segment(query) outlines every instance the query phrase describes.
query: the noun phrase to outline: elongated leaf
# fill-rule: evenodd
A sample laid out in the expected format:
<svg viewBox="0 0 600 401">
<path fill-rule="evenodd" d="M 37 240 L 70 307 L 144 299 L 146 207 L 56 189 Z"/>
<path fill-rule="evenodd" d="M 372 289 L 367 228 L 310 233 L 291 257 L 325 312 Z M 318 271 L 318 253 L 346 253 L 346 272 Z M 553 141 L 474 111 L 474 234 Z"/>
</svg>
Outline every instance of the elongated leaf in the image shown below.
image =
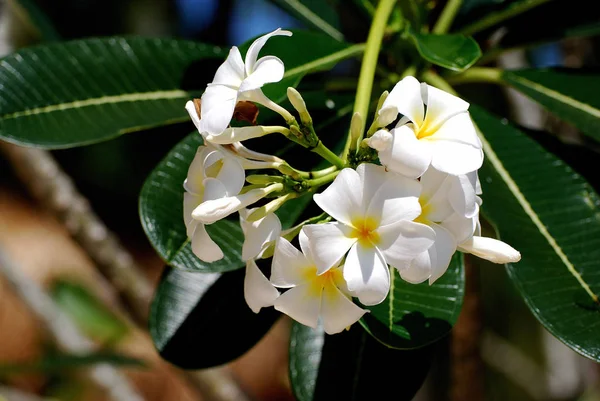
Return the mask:
<svg viewBox="0 0 600 401">
<path fill-rule="evenodd" d="M 395 269 L 393 271 L 390 294 L 383 303 L 370 307 L 371 313 L 364 316 L 360 321 L 364 328 L 378 340 L 389 347 L 401 349 L 410 349 L 422 347 L 438 340 L 447 334 L 455 323 L 461 310 L 464 293 L 464 282 L 463 259 L 461 253 L 456 253 L 452 260 L 447 272 L 431 286 L 427 283 L 417 284 L 410 284 L 404 281 Z"/>
<path fill-rule="evenodd" d="M 333 335 L 325 335 L 320 327 L 315 330 L 294 322 L 291 332 L 289 370 L 293 393 L 299 401 L 336 400 L 377 400 L 390 399 L 411 401 L 424 381 L 431 364 L 433 353 L 431 347 L 408 351 L 390 349 L 376 341 L 359 326 L 355 325 L 348 331 Z M 401 385 L 390 385 L 401 379 Z"/>
<path fill-rule="evenodd" d="M 445 68 L 455 71 L 462 71 L 468 68 L 476 62 L 481 56 L 481 51 L 478 44 L 473 38 L 458 34 L 445 34 L 441 35 L 433 34 L 422 34 L 411 31 L 410 36 L 420 54 L 425 60 Z"/>
<path fill-rule="evenodd" d="M 192 67 L 193 63 L 224 57 L 226 53 L 219 48 L 189 41 L 167 39 L 112 38 L 80 40 L 24 49 L 0 60 L 0 138 L 14 143 L 49 148 L 61 148 L 94 143 L 109 139 L 124 133 L 189 119 L 183 105 L 193 94 L 183 90 L 184 80 L 197 79 L 198 70 Z M 203 89 L 204 81 L 195 88 Z M 216 61 L 209 65 L 219 65 Z"/>
<path fill-rule="evenodd" d="M 15 11 L 16 17 L 24 19 L 34 30 L 38 32 L 40 38 L 46 42 L 61 40 L 60 34 L 56 30 L 52 23 L 40 8 L 39 8 L 34 0 L 10 0 Z"/>
<path fill-rule="evenodd" d="M 258 342 L 269 329 L 280 314 L 272 308 L 263 309 L 259 314 L 253 313 L 247 305 L 244 299 L 243 283 L 245 274 L 243 270 L 224 273 L 194 273 L 167 268 L 163 275 L 151 307 L 149 322 L 150 332 L 155 345 L 163 358 L 180 367 L 188 369 L 199 369 L 223 364 L 240 356 Z"/>
<path fill-rule="evenodd" d="M 572 70 L 522 70 L 518 71 L 505 71 L 502 78 L 512 86 L 539 103 L 562 119 L 573 124 L 582 131 L 595 139 L 600 141 L 600 99 L 597 95 L 600 91 L 600 74 L 587 74 Z"/>
<path fill-rule="evenodd" d="M 319 0 L 270 0 L 309 26 L 322 32 L 339 41 L 343 40 L 344 36 L 340 31 L 340 22 L 336 11 L 327 1 Z"/>
<path fill-rule="evenodd" d="M 600 276 L 598 268 L 600 257 L 600 199 L 590 186 L 566 165 L 514 128 L 473 105 L 470 110 L 474 120 L 485 136 L 484 142 L 485 162 L 480 172 L 484 200 L 483 211 L 497 226 L 500 237 L 521 252 L 522 260 L 516 264 L 507 266 L 509 275 L 520 291 L 532 312 L 551 333 L 579 353 L 600 362 L 600 338 L 597 334 L 600 323 L 600 306 L 597 295 L 600 291 Z"/>
<path fill-rule="evenodd" d="M 140 195 L 139 209 L 142 225 L 152 245 L 164 261 L 174 267 L 187 270 L 201 272 L 220 272 L 238 269 L 244 265 L 241 259 L 241 249 L 243 242 L 243 234 L 238 222 L 223 220 L 208 226 L 207 230 L 212 239 L 220 246 L 224 254 L 224 258 L 214 263 L 207 263 L 200 260 L 192 253 L 190 240 L 188 240 L 183 219 L 183 196 L 184 190 L 182 185 L 187 175 L 188 168 L 196 153 L 197 149 L 202 143 L 202 137 L 197 133 L 192 133 L 177 145 L 169 153 L 150 175 L 145 182 Z"/>
</svg>

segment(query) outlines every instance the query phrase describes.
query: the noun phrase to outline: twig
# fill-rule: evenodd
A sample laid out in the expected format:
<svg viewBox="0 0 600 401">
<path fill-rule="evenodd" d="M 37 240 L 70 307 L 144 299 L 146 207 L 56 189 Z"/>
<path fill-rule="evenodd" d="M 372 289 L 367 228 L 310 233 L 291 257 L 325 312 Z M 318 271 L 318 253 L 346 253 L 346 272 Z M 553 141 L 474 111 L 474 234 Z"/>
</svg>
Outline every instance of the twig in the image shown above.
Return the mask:
<svg viewBox="0 0 600 401">
<path fill-rule="evenodd" d="M 0 246 L 0 271 L 7 279 L 26 304 L 44 324 L 58 345 L 64 350 L 71 353 L 88 353 L 94 350 L 94 344 L 87 338 L 80 333 L 68 316 L 64 314 L 49 295 L 42 290 L 36 283 L 31 280 L 20 270 Z M 92 380 L 104 389 L 114 401 L 140 401 L 144 400 L 123 376 L 113 367 L 107 364 L 99 364 L 90 367 L 88 372 Z"/>
</svg>

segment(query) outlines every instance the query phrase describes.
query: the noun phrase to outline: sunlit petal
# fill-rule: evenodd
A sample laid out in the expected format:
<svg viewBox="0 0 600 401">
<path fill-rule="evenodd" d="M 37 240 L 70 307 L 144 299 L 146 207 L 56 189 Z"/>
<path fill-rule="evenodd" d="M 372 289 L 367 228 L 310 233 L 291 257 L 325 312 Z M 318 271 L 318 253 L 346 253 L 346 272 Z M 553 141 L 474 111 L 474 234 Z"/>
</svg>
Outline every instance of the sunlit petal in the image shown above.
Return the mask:
<svg viewBox="0 0 600 401">
<path fill-rule="evenodd" d="M 279 82 L 283 77 L 285 70 L 284 64 L 278 57 L 272 56 L 266 56 L 258 60 L 252 73 L 248 75 L 240 85 L 239 90 L 241 92 L 252 90 L 260 88 L 266 83 Z"/>
<path fill-rule="evenodd" d="M 217 135 L 226 129 L 232 118 L 237 101 L 238 91 L 229 87 L 222 85 L 213 84 L 208 86 L 201 99 L 202 108 L 201 106 L 200 134 L 206 134 Z"/>
<path fill-rule="evenodd" d="M 322 286 L 316 287 L 309 282 L 290 289 L 278 297 L 274 305 L 275 309 L 286 314 L 295 320 L 309 327 L 316 328 L 318 321 L 320 310 L 322 290 Z"/>
<path fill-rule="evenodd" d="M 469 104 L 458 97 L 429 85 L 422 83 L 421 86 L 421 92 L 424 102 L 427 106 L 427 110 L 425 120 L 425 124 L 429 127 L 439 128 L 446 120 L 460 113 L 464 113 L 468 110 Z"/>
<path fill-rule="evenodd" d="M 321 305 L 321 316 L 325 332 L 329 334 L 339 333 L 359 320 L 367 311 L 359 307 L 355 304 L 346 296 L 333 284 L 329 284 L 324 287 Z"/>
<path fill-rule="evenodd" d="M 281 238 L 277 241 L 273 257 L 271 277 L 271 281 L 276 287 L 287 288 L 302 284 L 307 281 L 307 269 L 312 268 L 311 264 L 304 255 L 293 246 L 286 238 Z M 316 268 L 314 273 L 316 276 Z"/>
<path fill-rule="evenodd" d="M 255 70 L 257 66 L 257 62 L 258 54 L 269 38 L 276 36 L 292 36 L 292 32 L 284 30 L 279 28 L 258 38 L 252 43 L 247 52 L 245 58 L 245 66 L 246 76 L 251 75 Z"/>
<path fill-rule="evenodd" d="M 433 223 L 432 227 L 436 234 L 434 245 L 430 249 L 430 253 L 435 253 L 435 259 L 431 266 L 431 276 L 428 283 L 432 284 L 445 273 L 448 268 L 450 262 L 453 254 L 455 253 L 457 244 L 453 235 L 441 226 Z"/>
<path fill-rule="evenodd" d="M 419 127 L 423 123 L 424 113 L 424 103 L 422 99 L 420 84 L 416 78 L 409 75 L 396 84 L 384 102 L 379 112 L 380 116 L 388 114 L 401 114 L 407 117 Z M 391 120 L 388 116 L 385 120 Z"/>
<path fill-rule="evenodd" d="M 359 190 L 362 186 L 359 175 L 355 170 L 348 168 L 344 168 L 339 174 L 334 181 L 326 190 L 319 194 L 314 194 L 313 199 L 318 206 L 334 218 L 343 223 L 349 225 L 355 216 L 361 209 L 362 194 Z"/>
<path fill-rule="evenodd" d="M 509 245 L 501 241 L 492 238 L 473 236 L 468 240 L 459 244 L 459 250 L 469 253 L 492 262 L 501 264 L 518 262 L 521 258 L 521 254 Z"/>
<path fill-rule="evenodd" d="M 414 132 L 407 124 L 391 131 L 393 138 L 392 146 L 383 151 L 379 152 L 379 157 L 383 165 L 389 170 L 406 176 L 412 178 L 416 178 L 422 175 L 431 163 L 431 151 L 429 148 L 429 144 L 417 139 Z"/>
<path fill-rule="evenodd" d="M 246 263 L 246 272 L 244 282 L 244 296 L 247 304 L 254 313 L 258 313 L 261 308 L 272 306 L 279 295 L 279 293 L 259 269 L 254 260 L 251 260 Z"/>
<path fill-rule="evenodd" d="M 233 46 L 230 51 L 227 58 L 223 64 L 218 68 L 213 80 L 212 83 L 225 85 L 238 88 L 245 76 L 244 71 L 244 65 L 239 49 L 235 46 Z M 201 107 L 205 107 L 203 103 Z"/>
<path fill-rule="evenodd" d="M 317 224 L 307 225 L 303 228 L 308 238 L 309 245 L 312 251 L 313 257 L 318 270 L 318 275 L 337 265 L 349 249 L 357 240 L 348 236 L 348 227 L 338 223 L 326 223 L 324 224 Z"/>
<path fill-rule="evenodd" d="M 281 223 L 278 217 L 273 213 L 269 213 L 263 218 L 253 222 L 249 222 L 245 219 L 253 210 L 240 209 L 240 224 L 245 237 L 242 249 L 242 260 L 247 261 L 247 260 L 260 258 L 265 248 L 271 243 L 277 240 L 281 233 Z"/>
<path fill-rule="evenodd" d="M 397 267 L 406 261 L 414 259 L 415 257 L 429 248 L 434 243 L 435 237 L 435 233 L 433 229 L 426 225 L 409 221 L 399 221 L 396 223 L 381 227 L 377 231 L 382 241 L 378 246 L 385 258 L 388 264 Z"/>
<path fill-rule="evenodd" d="M 214 262 L 223 258 L 224 254 L 220 248 L 209 236 L 204 225 L 200 223 L 197 223 L 191 242 L 192 252 L 201 260 L 208 263 Z"/>
</svg>

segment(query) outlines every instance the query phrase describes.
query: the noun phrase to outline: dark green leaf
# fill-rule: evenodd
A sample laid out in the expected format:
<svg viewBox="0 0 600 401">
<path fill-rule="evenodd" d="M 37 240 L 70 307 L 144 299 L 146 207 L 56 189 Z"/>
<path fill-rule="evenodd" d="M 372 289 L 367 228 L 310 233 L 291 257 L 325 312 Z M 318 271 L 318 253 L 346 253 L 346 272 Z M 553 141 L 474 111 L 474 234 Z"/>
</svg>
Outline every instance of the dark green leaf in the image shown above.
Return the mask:
<svg viewBox="0 0 600 401">
<path fill-rule="evenodd" d="M 163 260 L 171 266 L 192 271 L 205 272 L 220 272 L 237 269 L 245 265 L 241 260 L 241 250 L 243 242 L 243 234 L 237 221 L 221 220 L 216 223 L 207 226 L 207 230 L 212 239 L 220 246 L 224 254 L 224 258 L 214 263 L 206 263 L 197 258 L 193 253 L 187 236 L 183 218 L 183 196 L 184 190 L 182 185 L 187 175 L 188 168 L 196 153 L 198 147 L 203 144 L 202 137 L 196 132 L 191 134 L 173 148 L 148 177 L 141 191 L 139 208 L 142 225 L 151 243 Z"/>
<path fill-rule="evenodd" d="M 328 1 L 318 0 L 270 0 L 309 26 L 322 32 L 339 41 L 343 40 L 344 36 L 340 31 L 340 22 L 336 10 L 330 5 Z"/>
<path fill-rule="evenodd" d="M 600 277 L 597 264 L 600 259 L 600 199 L 587 182 L 566 165 L 516 129 L 492 116 L 476 106 L 471 106 L 472 117 L 485 136 L 484 142 L 485 162 L 479 173 L 484 196 L 483 211 L 497 226 L 500 238 L 522 252 L 522 259 L 518 264 L 508 265 L 509 275 L 520 291 L 532 312 L 551 333 L 576 351 L 600 362 L 600 338 L 597 333 L 600 322 L 600 305 L 596 296 L 600 291 Z"/>
<path fill-rule="evenodd" d="M 410 36 L 421 56 L 426 60 L 432 63 L 454 71 L 462 71 L 468 68 L 476 62 L 481 56 L 481 51 L 478 44 L 473 38 L 458 34 L 444 34 L 440 35 L 434 34 L 422 34 L 411 31 Z"/>
<path fill-rule="evenodd" d="M 180 367 L 188 369 L 199 369 L 224 364 L 242 355 L 261 339 L 280 314 L 272 308 L 263 309 L 259 314 L 253 313 L 245 302 L 243 284 L 245 274 L 244 270 L 222 273 L 209 273 L 201 274 L 166 268 L 152 303 L 149 320 L 150 333 L 156 347 L 164 359 Z"/>
<path fill-rule="evenodd" d="M 79 369 L 98 364 L 108 364 L 116 366 L 139 367 L 145 367 L 144 361 L 118 354 L 104 352 L 96 353 L 79 355 L 73 354 L 53 354 L 47 355 L 40 359 L 30 362 L 4 364 L 0 365 L 0 376 L 5 376 L 25 373 L 38 372 L 49 373 L 71 369 Z"/>
<path fill-rule="evenodd" d="M 51 22 L 48 18 L 38 6 L 34 0 L 18 0 L 11 2 L 17 10 L 14 14 L 16 18 L 24 18 L 28 24 L 32 26 L 34 30 L 38 32 L 41 39 L 46 42 L 57 41 L 62 39 Z"/>
<path fill-rule="evenodd" d="M 109 38 L 80 40 L 23 49 L 0 60 L 0 138 L 14 143 L 49 148 L 62 148 L 95 143 L 126 133 L 189 119 L 183 105 L 193 94 L 185 88 L 207 69 L 206 64 L 217 66 L 218 62 L 210 63 L 210 59 L 222 59 L 227 54 L 219 48 L 183 40 L 110 37 Z M 206 82 L 193 82 L 194 89 L 203 90 Z M 192 64 L 204 62 L 200 70 Z"/>
<path fill-rule="evenodd" d="M 600 75 L 583 73 L 575 70 L 520 70 L 518 71 L 505 71 L 502 76 L 505 81 L 555 114 L 560 118 L 572 124 L 595 139 L 600 141 L 600 98 L 598 94 L 600 90 Z"/>
<path fill-rule="evenodd" d="M 294 322 L 291 332 L 289 370 L 293 393 L 299 401 L 338 400 L 358 401 L 391 399 L 400 401 L 412 399 L 424 381 L 432 362 L 433 351 L 431 347 L 408 351 L 390 349 L 376 341 L 359 326 L 355 324 L 350 330 L 334 335 L 325 335 L 320 327 L 315 330 Z M 388 385 L 400 381 L 400 385 Z"/>
<path fill-rule="evenodd" d="M 403 280 L 395 269 L 393 269 L 390 294 L 383 303 L 368 308 L 372 312 L 364 316 L 360 321 L 364 328 L 378 340 L 389 347 L 401 349 L 410 349 L 422 347 L 438 340 L 447 334 L 455 323 L 461 310 L 464 293 L 464 274 L 462 254 L 456 252 L 446 273 L 431 286 L 427 282 L 417 285 L 408 283 Z"/>
<path fill-rule="evenodd" d="M 116 342 L 123 338 L 129 331 L 127 325 L 113 313 L 83 286 L 72 282 L 61 280 L 54 284 L 52 290 L 52 296 L 61 309 L 70 316 L 80 329 L 88 335 L 97 340 L 103 342 Z"/>
</svg>

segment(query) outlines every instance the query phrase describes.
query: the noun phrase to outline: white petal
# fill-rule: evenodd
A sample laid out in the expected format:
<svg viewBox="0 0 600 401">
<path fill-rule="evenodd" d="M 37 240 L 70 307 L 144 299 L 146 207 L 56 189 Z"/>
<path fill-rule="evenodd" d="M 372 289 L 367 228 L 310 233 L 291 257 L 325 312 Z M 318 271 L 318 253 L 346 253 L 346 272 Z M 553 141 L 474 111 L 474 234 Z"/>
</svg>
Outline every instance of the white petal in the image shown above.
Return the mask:
<svg viewBox="0 0 600 401">
<path fill-rule="evenodd" d="M 456 250 L 457 242 L 451 233 L 442 227 L 434 223 L 431 227 L 433 228 L 436 234 L 435 242 L 429 250 L 430 253 L 436 252 L 435 263 L 432 264 L 431 269 L 431 276 L 428 283 L 432 284 L 445 273 L 449 265 L 451 259 Z"/>
<path fill-rule="evenodd" d="M 320 311 L 322 287 L 317 288 L 309 283 L 292 288 L 278 297 L 274 305 L 276 310 L 286 314 L 295 320 L 309 327 L 316 328 Z"/>
<path fill-rule="evenodd" d="M 370 147 L 380 152 L 391 148 L 393 141 L 393 135 L 389 131 L 385 130 L 378 130 L 371 138 L 365 139 L 365 143 Z"/>
<path fill-rule="evenodd" d="M 410 126 L 404 125 L 391 131 L 393 138 L 392 146 L 388 149 L 379 153 L 379 157 L 383 165 L 391 171 L 404 175 L 411 178 L 416 178 L 422 175 L 430 165 L 431 161 L 431 151 L 428 146 L 429 144 L 417 139 L 413 130 Z"/>
<path fill-rule="evenodd" d="M 449 192 L 453 181 L 455 177 L 448 174 L 440 172 L 431 166 L 423 175 L 420 179 L 423 189 L 420 199 L 421 204 L 423 207 L 423 217 L 430 221 L 439 222 L 444 220 L 454 213 L 452 206 L 449 199 Z"/>
<path fill-rule="evenodd" d="M 308 237 L 303 227 L 298 236 L 298 237 L 300 248 L 306 259 L 311 265 L 315 265 L 312 249 L 311 249 Z"/>
<path fill-rule="evenodd" d="M 279 295 L 279 293 L 259 269 L 254 260 L 251 260 L 246 263 L 246 273 L 244 283 L 244 296 L 247 303 L 250 308 L 254 313 L 258 313 L 262 307 L 267 307 L 272 306 Z"/>
<path fill-rule="evenodd" d="M 265 44 L 267 40 L 273 36 L 292 36 L 292 33 L 290 31 L 282 30 L 279 28 L 275 30 L 258 38 L 252 43 L 247 52 L 245 58 L 245 62 L 246 76 L 251 75 L 254 71 L 256 67 L 258 55 L 260 51 Z"/>
<path fill-rule="evenodd" d="M 227 86 L 214 84 L 208 86 L 201 99 L 201 117 L 199 130 L 201 134 L 206 134 L 217 135 L 227 128 L 232 118 L 237 101 L 238 94 L 237 89 L 233 89 Z"/>
<path fill-rule="evenodd" d="M 521 254 L 509 245 L 501 241 L 492 238 L 473 236 L 472 238 L 459 244 L 459 250 L 469 253 L 492 262 L 501 264 L 518 262 L 521 258 Z"/>
<path fill-rule="evenodd" d="M 431 163 L 436 169 L 453 175 L 466 174 L 480 168 L 483 162 L 483 153 L 481 144 L 468 113 L 462 113 L 453 117 L 447 121 L 432 135 L 423 140 L 431 144 L 432 159 Z"/>
<path fill-rule="evenodd" d="M 245 170 L 239 161 L 232 157 L 225 157 L 223 160 L 223 165 L 215 178 L 219 180 L 226 187 L 227 196 L 233 196 L 239 194 L 245 182 Z"/>
<path fill-rule="evenodd" d="M 334 334 L 339 333 L 359 320 L 367 311 L 357 306 L 334 285 L 325 285 L 322 297 L 321 310 L 321 316 L 325 332 L 328 334 Z"/>
<path fill-rule="evenodd" d="M 213 80 L 212 83 L 225 85 L 238 88 L 245 76 L 244 71 L 244 66 L 239 49 L 234 45 L 230 50 L 227 58 L 223 64 L 218 68 Z M 202 108 L 204 108 L 204 104 L 202 104 Z"/>
<path fill-rule="evenodd" d="M 469 104 L 458 97 L 429 85 L 422 83 L 421 86 L 421 91 L 424 102 L 427 106 L 427 110 L 425 118 L 425 124 L 429 127 L 439 128 L 446 120 L 460 113 L 464 113 L 468 110 Z"/>
<path fill-rule="evenodd" d="M 204 190 L 202 201 L 203 202 L 209 201 L 226 197 L 227 195 L 227 190 L 221 181 L 213 178 L 205 178 L 203 182 Z M 194 211 L 192 211 L 192 216 L 193 218 Z"/>
<path fill-rule="evenodd" d="M 381 227 L 377 231 L 380 237 L 380 241 L 378 247 L 386 259 L 387 263 L 395 267 L 399 267 L 408 260 L 412 260 L 418 255 L 429 248 L 434 243 L 435 237 L 435 233 L 433 229 L 426 225 L 409 221 L 400 221 L 396 223 Z"/>
<path fill-rule="evenodd" d="M 184 187 L 186 191 L 200 195 L 203 193 L 204 189 L 203 185 L 203 181 L 205 177 L 204 168 L 204 161 L 207 155 L 207 154 L 211 152 L 206 146 L 199 146 L 197 151 L 188 169 L 187 177 L 184 183 Z"/>
<path fill-rule="evenodd" d="M 338 175 L 330 186 L 321 193 L 313 195 L 313 199 L 319 207 L 335 219 L 347 225 L 351 225 L 351 221 L 361 214 L 361 204 L 362 196 L 361 192 L 362 186 L 359 175 L 355 170 L 348 168 L 344 168 Z"/>
<path fill-rule="evenodd" d="M 283 288 L 288 288 L 307 282 L 308 269 L 314 268 L 304 255 L 299 251 L 285 238 L 281 237 L 277 242 L 274 253 L 272 266 L 271 281 L 275 286 Z M 316 275 L 316 270 L 314 274 Z"/>
<path fill-rule="evenodd" d="M 184 193 L 183 214 L 188 238 L 192 238 L 194 231 L 198 222 L 192 218 L 192 213 L 195 208 L 202 202 L 202 198 L 200 196 L 186 192 Z"/>
<path fill-rule="evenodd" d="M 201 260 L 208 263 L 214 262 L 223 258 L 224 254 L 220 248 L 209 236 L 204 225 L 198 222 L 191 241 L 191 247 L 194 254 Z"/>
<path fill-rule="evenodd" d="M 403 268 L 398 267 L 399 272 L 401 277 L 406 281 L 413 284 L 418 284 L 427 280 L 431 275 L 432 266 L 436 261 L 436 254 L 431 249 L 421 253 L 413 260 L 407 263 L 407 267 Z"/>
<path fill-rule="evenodd" d="M 248 222 L 246 218 L 254 209 L 248 211 L 243 208 L 240 212 L 240 224 L 245 238 L 242 249 L 242 260 L 246 261 L 252 259 L 260 258 L 261 254 L 268 245 L 268 244 L 277 240 L 281 233 L 281 223 L 278 217 L 273 213 L 269 213 L 263 218 L 253 222 Z"/>
<path fill-rule="evenodd" d="M 422 98 L 420 85 L 417 79 L 409 75 L 396 84 L 384 102 L 379 112 L 379 116 L 395 112 L 402 114 L 407 117 L 418 126 L 421 126 L 424 116 L 424 104 Z"/>
<path fill-rule="evenodd" d="M 228 216 L 256 202 L 266 196 L 269 192 L 267 188 L 257 188 L 240 195 L 223 197 L 216 199 L 205 201 L 194 210 L 192 214 L 193 218 L 205 224 L 211 224 Z"/>
<path fill-rule="evenodd" d="M 186 102 L 185 108 L 193 122 L 195 126 L 201 134 L 201 128 L 200 117 L 197 112 L 195 105 L 193 101 L 190 101 Z"/>
<path fill-rule="evenodd" d="M 248 91 L 260 88 L 267 83 L 278 82 L 282 79 L 285 71 L 284 64 L 278 57 L 272 56 L 261 57 L 256 64 L 254 70 L 241 84 L 239 90 L 241 92 Z"/>
<path fill-rule="evenodd" d="M 313 254 L 314 262 L 317 266 L 318 274 L 321 274 L 339 263 L 345 254 L 356 241 L 356 238 L 350 238 L 346 235 L 350 228 L 339 223 L 326 223 L 324 224 L 318 224 L 306 225 L 303 228 L 308 238 L 309 245 Z"/>
<path fill-rule="evenodd" d="M 478 179 L 476 170 L 473 172 L 456 176 L 452 181 L 448 194 L 449 200 L 454 210 L 459 214 L 465 217 L 473 217 L 478 211 L 477 198 L 476 194 Z"/>
<path fill-rule="evenodd" d="M 385 260 L 375 247 L 366 248 L 357 243 L 350 249 L 344 265 L 343 274 L 347 284 L 348 290 L 357 295 L 361 303 L 365 305 L 375 305 L 381 303 L 386 297 L 389 292 L 390 280 L 390 272 Z"/>
<path fill-rule="evenodd" d="M 243 141 L 248 139 L 260 137 L 265 135 L 265 129 L 261 126 L 247 126 L 245 127 L 233 127 L 225 129 L 222 133 L 215 135 L 209 135 L 206 139 L 210 142 L 216 144 L 231 144 L 235 142 Z"/>
<path fill-rule="evenodd" d="M 454 213 L 439 224 L 451 233 L 458 243 L 464 242 L 476 233 L 479 223 L 478 211 L 473 217 L 465 217 L 457 213 Z"/>
</svg>

